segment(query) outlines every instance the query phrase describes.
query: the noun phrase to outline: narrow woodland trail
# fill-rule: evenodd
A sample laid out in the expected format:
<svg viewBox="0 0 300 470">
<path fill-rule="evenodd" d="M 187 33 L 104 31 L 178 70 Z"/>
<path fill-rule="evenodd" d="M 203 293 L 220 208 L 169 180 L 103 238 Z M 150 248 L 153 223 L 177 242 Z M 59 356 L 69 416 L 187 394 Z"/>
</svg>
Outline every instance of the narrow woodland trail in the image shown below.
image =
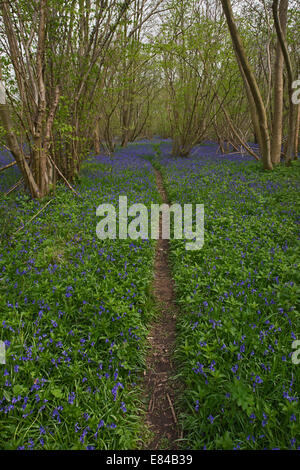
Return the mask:
<svg viewBox="0 0 300 470">
<path fill-rule="evenodd" d="M 176 332 L 176 318 L 178 310 L 175 304 L 174 288 L 169 263 L 169 240 L 161 239 L 162 216 L 160 213 L 160 236 L 156 248 L 154 282 L 154 294 L 157 306 L 160 314 L 158 318 L 153 324 L 149 333 L 148 340 L 151 347 L 147 360 L 147 367 L 145 379 L 145 386 L 149 404 L 146 417 L 146 422 L 153 434 L 147 449 L 151 450 L 160 449 L 177 450 L 176 440 L 181 436 L 173 404 L 175 396 L 174 391 L 178 388 L 172 379 L 174 372 L 172 361 Z M 164 203 L 168 203 L 160 172 L 155 169 L 156 182 Z"/>
</svg>

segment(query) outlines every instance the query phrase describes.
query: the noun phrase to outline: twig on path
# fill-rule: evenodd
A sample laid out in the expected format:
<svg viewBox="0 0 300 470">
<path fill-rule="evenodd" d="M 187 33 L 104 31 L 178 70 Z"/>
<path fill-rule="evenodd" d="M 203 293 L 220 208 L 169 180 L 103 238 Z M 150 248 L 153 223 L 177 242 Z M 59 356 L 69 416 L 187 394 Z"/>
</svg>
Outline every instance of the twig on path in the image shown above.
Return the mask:
<svg viewBox="0 0 300 470">
<path fill-rule="evenodd" d="M 155 391 L 154 391 L 151 397 L 148 409 L 148 412 L 152 413 L 154 409 L 155 405 Z"/>
<path fill-rule="evenodd" d="M 13 235 L 15 235 L 20 231 L 27 225 L 31 222 L 46 208 L 54 199 L 51 199 L 32 217 L 31 218 L 28 222 L 27 222 L 14 233 Z"/>
<path fill-rule="evenodd" d="M 153 412 L 155 407 L 155 395 L 153 395 L 153 399 L 152 404 L 151 412 Z"/>
<path fill-rule="evenodd" d="M 148 408 L 148 412 L 151 412 L 152 408 L 153 396 L 151 396 L 151 397 Z"/>
<path fill-rule="evenodd" d="M 177 424 L 178 423 L 174 409 L 172 402 L 168 393 L 167 394 L 166 393 L 167 397 L 171 410 L 175 424 Z"/>
</svg>

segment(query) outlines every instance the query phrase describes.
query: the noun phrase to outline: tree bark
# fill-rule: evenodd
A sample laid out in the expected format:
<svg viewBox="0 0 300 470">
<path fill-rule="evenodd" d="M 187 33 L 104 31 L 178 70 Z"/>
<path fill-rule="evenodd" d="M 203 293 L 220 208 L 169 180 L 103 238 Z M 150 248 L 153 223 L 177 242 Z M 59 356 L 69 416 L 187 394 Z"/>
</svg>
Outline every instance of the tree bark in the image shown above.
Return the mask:
<svg viewBox="0 0 300 470">
<path fill-rule="evenodd" d="M 288 83 L 289 105 L 289 131 L 288 136 L 287 147 L 285 155 L 285 161 L 287 166 L 290 166 L 294 154 L 295 132 L 295 108 L 292 100 L 293 90 L 293 73 L 292 66 L 286 42 L 286 38 L 281 26 L 280 21 L 278 14 L 278 4 L 279 0 L 273 0 L 272 8 L 275 27 L 278 39 L 282 52 L 285 64 L 287 69 Z M 286 0 L 286 10 L 288 7 L 288 0 Z"/>
<path fill-rule="evenodd" d="M 273 169 L 271 159 L 270 138 L 266 111 L 258 86 L 253 72 L 249 62 L 239 33 L 236 26 L 230 0 L 221 0 L 223 9 L 227 22 L 232 41 L 237 54 L 250 89 L 252 94 L 258 118 L 261 137 L 261 144 L 262 146 L 261 151 L 263 168 L 269 170 Z"/>
<path fill-rule="evenodd" d="M 298 153 L 299 149 L 298 144 L 299 146 L 299 137 L 300 119 L 300 104 L 297 105 L 297 107 L 296 111 L 295 128 L 295 136 L 294 146 L 295 144 L 294 151 L 294 159 L 296 160 L 298 157 Z"/>
<path fill-rule="evenodd" d="M 283 74 L 284 59 L 279 39 L 277 39 L 276 56 L 274 68 L 274 111 L 272 127 L 271 153 L 272 157 L 272 163 L 276 165 L 280 164 L 282 141 L 282 136 L 283 128 L 282 130 L 283 118 L 283 93 L 284 89 Z M 286 31 L 288 0 L 281 0 L 279 8 L 279 19 L 282 31 L 285 37 Z"/>
<path fill-rule="evenodd" d="M 40 197 L 39 189 L 34 179 L 30 168 L 27 162 L 23 151 L 19 145 L 17 138 L 14 131 L 11 119 L 10 112 L 6 99 L 5 91 L 5 87 L 2 81 L 2 74 L 1 59 L 0 62 L 0 80 L 2 84 L 2 89 L 3 91 L 0 104 L 0 120 L 5 130 L 5 135 L 7 146 L 11 152 L 17 163 L 21 171 L 25 181 L 31 193 L 32 197 Z"/>
<path fill-rule="evenodd" d="M 95 124 L 94 133 L 94 150 L 97 155 L 98 155 L 101 153 L 100 142 L 100 137 L 99 124 L 99 120 L 97 119 Z"/>
</svg>

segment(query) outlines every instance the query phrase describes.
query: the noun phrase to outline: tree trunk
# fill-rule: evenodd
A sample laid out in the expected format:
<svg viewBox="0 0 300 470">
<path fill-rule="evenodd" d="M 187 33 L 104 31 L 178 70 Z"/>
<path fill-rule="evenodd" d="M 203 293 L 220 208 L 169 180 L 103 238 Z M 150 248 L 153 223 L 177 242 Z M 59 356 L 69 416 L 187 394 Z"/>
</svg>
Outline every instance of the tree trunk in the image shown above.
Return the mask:
<svg viewBox="0 0 300 470">
<path fill-rule="evenodd" d="M 263 168 L 270 170 L 273 168 L 271 160 L 270 138 L 266 110 L 254 75 L 252 69 L 248 60 L 238 31 L 234 19 L 230 0 L 221 0 L 223 9 L 227 22 L 232 41 L 240 62 L 247 81 L 252 94 L 258 118 L 261 137 L 261 151 Z"/>
<path fill-rule="evenodd" d="M 287 46 L 286 41 L 285 35 L 282 29 L 278 15 L 278 4 L 279 0 L 273 0 L 272 8 L 274 21 L 275 26 L 278 39 L 282 51 L 285 64 L 287 69 L 288 81 L 289 107 L 289 131 L 288 135 L 287 148 L 285 156 L 285 162 L 288 167 L 290 165 L 293 158 L 295 138 L 295 119 L 296 115 L 294 105 L 292 98 L 293 94 L 293 72 L 290 58 Z M 288 7 L 288 0 L 285 0 L 287 4 L 286 5 L 286 10 Z"/>
<path fill-rule="evenodd" d="M 5 130 L 5 135 L 7 146 L 11 152 L 14 157 L 21 172 L 23 176 L 25 183 L 29 189 L 32 197 L 40 197 L 39 189 L 35 181 L 30 168 L 26 160 L 24 153 L 17 140 L 17 138 L 14 132 L 11 119 L 10 112 L 6 99 L 6 95 L 5 86 L 2 80 L 2 74 L 1 59 L 0 62 L 0 82 L 1 86 L 0 109 L 0 121 L 3 126 Z"/>
<path fill-rule="evenodd" d="M 283 91 L 284 87 L 283 76 L 283 71 L 284 59 L 280 43 L 278 38 L 276 49 L 276 56 L 274 68 L 274 111 L 272 127 L 271 153 L 272 157 L 272 163 L 276 165 L 280 164 L 282 140 L 283 109 Z M 281 0 L 279 8 L 279 19 L 283 34 L 286 35 L 287 12 L 288 4 L 288 0 Z"/>
<path fill-rule="evenodd" d="M 11 152 L 16 161 L 19 168 L 24 178 L 25 183 L 29 190 L 32 197 L 40 197 L 39 189 L 34 179 L 31 171 L 24 154 L 18 142 L 13 130 L 9 110 L 7 104 L 0 103 L 0 121 L 4 128 L 6 132 L 5 136 L 6 138 L 7 146 Z"/>
<path fill-rule="evenodd" d="M 95 124 L 94 135 L 94 150 L 97 155 L 98 155 L 101 153 L 100 142 L 100 134 L 99 125 L 99 121 L 98 118 Z"/>
<path fill-rule="evenodd" d="M 299 137 L 300 119 L 300 102 L 297 106 L 296 110 L 295 129 L 295 137 L 294 146 L 295 144 L 294 151 L 294 157 L 295 161 L 298 157 L 298 155 L 299 147 L 298 149 L 299 141 Z"/>
<path fill-rule="evenodd" d="M 258 116 L 254 100 L 251 91 L 250 87 L 240 61 L 236 49 L 235 52 L 237 59 L 238 64 L 243 80 L 247 96 L 251 118 L 255 136 L 260 149 L 264 148 L 263 147 L 263 143 L 262 140 L 261 133 Z"/>
</svg>

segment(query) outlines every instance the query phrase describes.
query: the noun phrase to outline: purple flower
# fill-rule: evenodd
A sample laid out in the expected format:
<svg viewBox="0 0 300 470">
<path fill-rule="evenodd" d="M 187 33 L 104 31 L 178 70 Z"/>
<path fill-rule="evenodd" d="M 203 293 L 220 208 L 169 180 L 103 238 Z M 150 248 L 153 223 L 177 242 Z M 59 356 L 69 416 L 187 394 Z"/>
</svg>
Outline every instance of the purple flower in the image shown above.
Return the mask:
<svg viewBox="0 0 300 470">
<path fill-rule="evenodd" d="M 293 438 L 290 440 L 291 447 L 294 447 L 295 446 L 296 440 L 297 439 Z"/>
<path fill-rule="evenodd" d="M 52 417 L 55 418 L 56 418 L 57 422 L 60 423 L 61 423 L 60 415 L 59 413 L 59 409 L 62 409 L 62 407 L 57 407 L 59 408 L 55 408 L 52 413 Z"/>
<path fill-rule="evenodd" d="M 114 399 L 114 401 L 116 401 L 117 391 L 120 386 L 123 390 L 124 388 L 124 387 L 122 383 L 118 382 L 112 389 L 111 391 L 113 395 Z"/>
<path fill-rule="evenodd" d="M 75 432 L 77 433 L 80 429 L 79 424 L 77 423 L 75 423 Z"/>
<path fill-rule="evenodd" d="M 75 399 L 76 396 L 74 392 L 71 392 L 69 395 L 68 400 L 69 404 L 73 405 L 72 404 L 74 403 Z"/>
<path fill-rule="evenodd" d="M 45 428 L 41 426 L 40 425 L 39 431 L 40 429 L 40 434 L 45 434 L 46 432 Z"/>
<path fill-rule="evenodd" d="M 89 430 L 90 430 L 89 426 L 87 426 L 82 433 L 80 437 L 80 441 L 83 445 L 85 437 Z"/>
<path fill-rule="evenodd" d="M 267 425 L 268 421 L 267 415 L 264 413 L 263 414 L 263 418 L 264 418 L 262 422 L 262 426 L 265 427 Z"/>
<path fill-rule="evenodd" d="M 121 403 L 120 407 L 123 412 L 127 412 L 127 410 L 124 402 L 121 402 Z"/>
</svg>

